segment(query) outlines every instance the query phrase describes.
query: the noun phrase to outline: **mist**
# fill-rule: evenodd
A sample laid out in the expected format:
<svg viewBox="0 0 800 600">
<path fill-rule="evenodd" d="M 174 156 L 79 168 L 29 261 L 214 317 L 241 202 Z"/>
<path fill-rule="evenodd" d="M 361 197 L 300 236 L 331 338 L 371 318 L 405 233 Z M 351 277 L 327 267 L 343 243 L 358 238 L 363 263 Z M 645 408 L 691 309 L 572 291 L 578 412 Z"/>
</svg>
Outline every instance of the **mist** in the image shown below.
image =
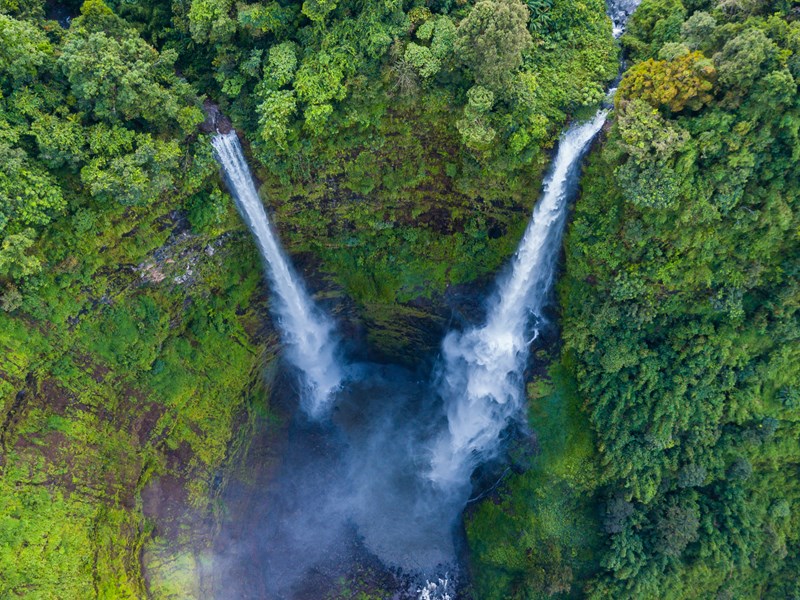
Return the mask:
<svg viewBox="0 0 800 600">
<path fill-rule="evenodd" d="M 352 565 L 372 562 L 382 569 L 389 569 L 408 584 L 407 597 L 416 598 L 426 592 L 431 599 L 442 597 L 432 589 L 424 591 L 428 580 L 436 582 L 459 570 L 456 550 L 461 512 L 468 499 L 469 487 L 443 489 L 425 476 L 430 464 L 432 442 L 446 425 L 442 403 L 430 383 L 430 377 L 398 366 L 366 363 L 347 366 L 345 384 L 336 396 L 330 418 L 320 421 L 310 418 L 304 411 L 295 411 L 280 464 L 261 500 L 264 513 L 247 519 L 251 527 L 246 539 L 228 547 L 226 554 L 214 557 L 215 569 L 223 571 L 248 560 L 247 553 L 259 555 L 253 563 L 262 592 L 241 587 L 240 582 L 223 574 L 216 590 L 216 597 L 224 600 L 246 598 L 315 598 L 321 589 L 329 588 Z"/>
</svg>

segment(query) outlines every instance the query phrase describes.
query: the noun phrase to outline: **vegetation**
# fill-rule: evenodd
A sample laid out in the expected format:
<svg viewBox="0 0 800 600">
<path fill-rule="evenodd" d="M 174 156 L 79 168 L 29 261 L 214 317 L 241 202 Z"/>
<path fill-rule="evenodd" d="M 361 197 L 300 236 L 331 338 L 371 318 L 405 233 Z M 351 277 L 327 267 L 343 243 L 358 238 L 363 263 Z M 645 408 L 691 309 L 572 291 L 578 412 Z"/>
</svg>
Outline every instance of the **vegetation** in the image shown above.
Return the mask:
<svg viewBox="0 0 800 600">
<path fill-rule="evenodd" d="M 42 6 L 3 4 L 5 14 L 0 15 L 0 153 L 4 159 L 0 177 L 0 499 L 0 598 L 138 598 L 146 590 L 139 552 L 154 553 L 169 540 L 161 560 L 176 561 L 178 544 L 213 532 L 179 530 L 181 511 L 169 514 L 155 499 L 161 486 L 186 500 L 183 510 L 203 515 L 214 510 L 217 475 L 238 435 L 236 426 L 251 409 L 247 388 L 262 364 L 274 356 L 275 336 L 261 334 L 264 310 L 259 263 L 228 199 L 220 190 L 216 167 L 205 140 L 194 132 L 203 118 L 195 88 L 175 74 L 176 51 L 157 51 L 103 3 L 89 0 L 67 30 L 43 18 Z M 148 578 L 151 593 L 169 585 L 170 574 L 161 575 L 154 560 Z M 192 576 L 189 562 L 181 576 Z"/>
<path fill-rule="evenodd" d="M 415 360 L 442 318 L 441 297 L 449 286 L 480 280 L 503 265 L 520 236 L 556 136 L 568 120 L 592 113 L 617 71 L 618 51 L 601 0 L 327 0 L 240 2 L 217 0 L 170 2 L 0 0 L 0 507 L 0 598 L 207 597 L 199 578 L 225 478 L 225 465 L 240 453 L 257 405 L 262 370 L 275 359 L 276 339 L 268 325 L 260 264 L 218 176 L 207 136 L 200 133 L 203 101 L 215 101 L 241 134 L 285 244 L 344 317 L 367 326 L 372 351 Z M 621 41 L 630 66 L 619 86 L 610 125 L 591 156 L 566 242 L 566 273 L 559 287 L 564 344 L 548 375 L 529 381 L 530 421 L 539 452 L 515 458 L 514 468 L 490 499 L 469 507 L 466 522 L 476 598 L 592 597 L 597 598 L 793 598 L 800 584 L 800 448 L 800 287 L 800 168 L 800 18 L 792 2 L 643 0 Z M 339 595 L 383 593 L 357 580 L 344 580 Z M 191 519 L 209 524 L 191 531 L 181 525 Z M 179 500 L 179 510 L 159 501 L 166 494 Z"/>
<path fill-rule="evenodd" d="M 528 386 L 529 420 L 536 433 L 535 445 L 539 450 L 533 457 L 517 452 L 515 472 L 504 480 L 500 501 L 483 501 L 473 510 L 468 510 L 467 531 L 473 563 L 474 597 L 488 599 L 543 597 L 567 593 L 594 571 L 600 534 L 593 497 L 598 474 L 592 433 L 585 426 L 579 396 L 568 372 L 555 362 L 548 377 L 536 377 Z M 539 361 L 548 358 L 538 355 Z"/>
<path fill-rule="evenodd" d="M 484 506 L 474 518 L 472 539 L 480 597 L 491 597 L 490 589 L 507 590 L 496 597 L 540 597 L 567 589 L 529 582 L 538 569 L 552 577 L 566 570 L 551 563 L 563 556 L 574 574 L 570 594 L 598 598 L 796 598 L 800 550 L 800 489 L 798 483 L 800 417 L 796 400 L 800 369 L 797 271 L 799 267 L 800 103 L 797 89 L 800 24 L 786 5 L 643 1 L 622 41 L 634 62 L 618 88 L 613 126 L 589 162 L 567 241 L 566 275 L 560 287 L 563 316 L 563 365 L 572 378 L 595 439 L 587 488 L 567 489 L 573 507 L 593 495 L 602 536 L 594 542 L 593 567 L 579 572 L 581 557 L 568 554 L 575 540 L 568 532 L 554 538 L 554 548 L 539 556 L 543 546 L 523 539 L 499 560 L 481 548 L 486 538 L 503 548 L 495 529 L 505 519 L 522 520 L 512 531 L 536 531 L 548 522 L 546 515 L 528 522 L 537 509 L 525 480 L 541 473 L 558 474 L 558 458 L 552 458 L 553 444 L 544 444 L 539 466 L 508 484 L 504 503 Z M 538 401 L 532 404 L 533 427 L 548 432 L 549 420 L 538 417 Z M 553 494 L 553 486 L 543 485 L 538 494 Z M 566 433 L 582 427 L 566 424 Z"/>
<path fill-rule="evenodd" d="M 476 10 L 465 4 L 327 2 L 234 4 L 229 2 L 66 2 L 57 9 L 38 0 L 0 3 L 0 349 L 1 445 L 0 596 L 50 598 L 127 597 L 205 597 L 197 577 L 204 559 L 197 552 L 211 536 L 224 467 L 247 432 L 250 383 L 274 356 L 274 335 L 264 334 L 260 266 L 219 180 L 207 138 L 196 130 L 203 120 L 201 92 L 216 100 L 244 134 L 290 249 L 313 252 L 321 271 L 332 275 L 358 303 L 373 345 L 390 353 L 410 352 L 431 313 L 393 303 L 442 293 L 448 284 L 469 281 L 496 269 L 513 249 L 548 149 L 569 114 L 593 102 L 615 69 L 616 53 L 599 0 L 587 4 L 583 20 L 572 20 L 570 2 L 555 7 L 547 28 L 531 28 L 530 9 L 519 1 L 484 2 Z M 557 48 L 555 36 L 570 37 L 568 52 Z M 187 532 L 181 522 L 213 523 Z M 495 49 L 486 55 L 473 53 L 473 44 Z"/>
<path fill-rule="evenodd" d="M 421 295 L 438 295 L 449 284 L 472 280 L 497 269 L 511 252 L 523 226 L 520 211 L 527 213 L 549 150 L 567 117 L 602 99 L 602 87 L 616 72 L 617 56 L 602 2 L 594 0 L 577 8 L 569 1 L 552 5 L 547 28 L 532 29 L 531 9 L 518 0 L 488 0 L 475 4 L 444 2 L 314 2 L 237 5 L 209 29 L 204 2 L 194 2 L 188 16 L 192 38 L 179 41 L 191 48 L 178 63 L 184 73 L 193 75 L 248 136 L 254 158 L 266 167 L 259 174 L 285 240 L 293 251 L 310 251 L 321 260 L 321 269 L 334 277 L 351 297 L 364 304 L 406 302 Z"/>
</svg>

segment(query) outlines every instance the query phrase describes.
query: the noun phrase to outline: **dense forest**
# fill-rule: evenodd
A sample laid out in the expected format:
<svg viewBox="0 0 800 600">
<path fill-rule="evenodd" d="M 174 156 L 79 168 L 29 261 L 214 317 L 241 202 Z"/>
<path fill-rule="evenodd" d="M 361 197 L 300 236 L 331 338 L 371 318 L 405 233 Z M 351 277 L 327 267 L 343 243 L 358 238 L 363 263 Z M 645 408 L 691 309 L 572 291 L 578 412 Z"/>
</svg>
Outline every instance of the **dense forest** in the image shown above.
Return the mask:
<svg viewBox="0 0 800 600">
<path fill-rule="evenodd" d="M 790 0 L 642 0 L 618 42 L 601 0 L 275 0 L 249 3 L 224 0 L 87 0 L 83 3 L 0 0 L 0 598 L 205 598 L 214 596 L 213 547 L 227 509 L 223 494 L 229 479 L 239 477 L 257 430 L 269 429 L 278 441 L 290 417 L 268 400 L 281 363 L 257 253 L 218 172 L 206 113 L 221 111 L 236 127 L 284 244 L 315 292 L 352 337 L 365 339 L 370 354 L 404 363 L 435 352 L 443 324 L 466 295 L 478 296 L 515 250 L 563 126 L 593 115 L 625 60 L 610 118 L 586 162 L 580 194 L 570 217 L 557 299 L 559 340 L 536 352 L 526 381 L 535 452 L 512 446 L 503 480 L 463 514 L 468 552 L 464 598 L 799 598 L 800 571 L 800 6 Z M 385 597 L 374 587 L 345 581 L 325 597 Z"/>
<path fill-rule="evenodd" d="M 546 444 L 550 446 L 533 470 L 512 483 L 507 505 L 485 507 L 472 524 L 479 560 L 487 569 L 481 581 L 482 597 L 526 597 L 532 587 L 546 593 L 565 591 L 597 598 L 794 598 L 797 594 L 800 571 L 797 468 L 800 463 L 798 407 L 800 221 L 798 215 L 800 105 L 797 88 L 800 30 L 796 8 L 786 5 L 723 3 L 719 5 L 643 0 L 621 40 L 631 63 L 616 94 L 614 123 L 588 165 L 566 243 L 566 274 L 560 285 L 563 345 L 558 375 L 571 381 L 562 398 L 534 389 L 532 426 L 543 420 L 536 410 L 549 410 Z M 522 544 L 497 539 L 481 519 L 502 522 L 505 537 L 515 528 L 531 532 Z M 570 511 L 553 521 L 552 503 L 560 502 Z M 562 491 L 538 489 L 547 481 Z M 573 408 L 550 405 L 571 401 Z"/>
</svg>

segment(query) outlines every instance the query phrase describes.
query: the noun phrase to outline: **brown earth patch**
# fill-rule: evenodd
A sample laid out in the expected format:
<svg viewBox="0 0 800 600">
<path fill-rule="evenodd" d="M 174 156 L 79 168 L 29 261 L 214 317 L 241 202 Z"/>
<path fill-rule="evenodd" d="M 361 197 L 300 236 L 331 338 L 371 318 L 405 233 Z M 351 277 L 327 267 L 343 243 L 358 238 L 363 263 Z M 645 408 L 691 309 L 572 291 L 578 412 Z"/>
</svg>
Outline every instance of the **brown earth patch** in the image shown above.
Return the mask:
<svg viewBox="0 0 800 600">
<path fill-rule="evenodd" d="M 165 406 L 155 403 L 146 404 L 146 409 L 137 413 L 136 419 L 132 422 L 131 430 L 137 437 L 140 446 L 144 446 L 154 430 L 156 425 L 161 417 L 166 411 Z"/>
<path fill-rule="evenodd" d="M 156 526 L 155 535 L 165 535 L 171 538 L 176 538 L 179 533 L 180 524 L 186 513 L 188 505 L 189 496 L 185 480 L 173 474 L 165 474 L 150 479 L 141 491 L 142 510 L 145 517 L 155 522 Z"/>
<path fill-rule="evenodd" d="M 49 378 L 42 381 L 39 391 L 36 396 L 37 399 L 41 399 L 43 406 L 47 408 L 57 415 L 64 415 L 68 407 L 74 404 L 76 399 L 74 395 L 63 387 L 57 380 Z"/>
</svg>

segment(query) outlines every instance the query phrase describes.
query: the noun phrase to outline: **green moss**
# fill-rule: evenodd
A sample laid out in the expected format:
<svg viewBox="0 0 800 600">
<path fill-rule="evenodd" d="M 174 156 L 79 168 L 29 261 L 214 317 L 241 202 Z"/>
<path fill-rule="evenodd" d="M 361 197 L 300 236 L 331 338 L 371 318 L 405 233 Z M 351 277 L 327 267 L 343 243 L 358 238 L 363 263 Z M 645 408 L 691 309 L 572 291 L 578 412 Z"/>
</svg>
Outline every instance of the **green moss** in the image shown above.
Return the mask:
<svg viewBox="0 0 800 600">
<path fill-rule="evenodd" d="M 261 291 L 261 265 L 237 218 L 223 237 L 171 235 L 171 221 L 156 207 L 126 214 L 125 227 L 112 225 L 96 238 L 76 238 L 68 228 L 55 228 L 45 251 L 56 268 L 43 272 L 29 289 L 24 306 L 12 315 L 0 312 L 0 338 L 3 406 L 8 416 L 2 434 L 5 459 L 0 465 L 0 504 L 7 508 L 1 517 L 0 596 L 8 598 L 139 598 L 145 593 L 139 549 L 146 545 L 145 557 L 154 561 L 149 578 L 152 596 L 184 598 L 197 591 L 197 569 L 191 549 L 172 554 L 165 548 L 192 548 L 199 540 L 193 537 L 149 539 L 147 516 L 163 531 L 180 532 L 178 522 L 164 522 L 164 513 L 147 514 L 140 495 L 152 480 L 165 477 L 177 482 L 170 519 L 214 517 L 214 476 L 242 443 L 236 432 L 248 413 L 253 376 L 274 359 L 275 336 L 257 340 L 254 333 L 261 329 L 266 308 L 254 300 Z M 114 210 L 106 212 L 110 221 L 115 222 Z M 211 244 L 215 251 L 213 256 L 204 249 Z"/>
<path fill-rule="evenodd" d="M 22 456 L 15 453 L 7 457 L 14 460 L 15 468 L 7 467 L 0 483 L 0 500 L 4 508 L 0 521 L 0 569 L 4 573 L 0 583 L 0 595 L 5 598 L 59 599 L 64 598 L 139 598 L 140 584 L 135 553 L 137 547 L 136 516 L 125 509 L 105 506 L 92 496 L 62 488 L 51 491 L 46 464 L 26 464 Z M 29 467 L 37 468 L 38 476 L 31 479 Z"/>
<path fill-rule="evenodd" d="M 574 383 L 561 365 L 555 363 L 550 370 L 550 378 L 535 378 L 528 386 L 530 424 L 535 433 L 539 452 L 531 459 L 530 468 L 521 474 L 512 476 L 503 484 L 498 499 L 487 498 L 467 516 L 467 536 L 469 544 L 471 569 L 476 596 L 483 599 L 544 598 L 559 592 L 576 597 L 581 588 L 572 586 L 597 569 L 595 553 L 600 542 L 595 503 L 599 485 L 593 439 L 585 425 Z"/>
<path fill-rule="evenodd" d="M 430 297 L 442 293 L 448 285 L 468 282 L 496 270 L 511 255 L 523 231 L 529 211 L 538 194 L 542 163 L 510 179 L 499 179 L 481 171 L 472 178 L 463 172 L 452 177 L 444 175 L 444 164 L 457 142 L 444 117 L 448 107 L 433 104 L 416 113 L 404 112 L 380 120 L 377 136 L 359 136 L 339 142 L 351 144 L 348 150 L 337 149 L 335 157 L 317 168 L 314 182 L 299 181 L 290 185 L 267 173 L 261 173 L 267 180 L 260 190 L 265 202 L 275 210 L 275 219 L 283 240 L 292 252 L 310 251 L 321 260 L 321 269 L 339 283 L 351 298 L 363 303 L 404 303 L 421 296 Z M 371 188 L 367 193 L 352 182 L 362 175 L 352 170 L 362 158 L 370 163 Z M 402 172 L 411 167 L 415 172 Z"/>
</svg>

